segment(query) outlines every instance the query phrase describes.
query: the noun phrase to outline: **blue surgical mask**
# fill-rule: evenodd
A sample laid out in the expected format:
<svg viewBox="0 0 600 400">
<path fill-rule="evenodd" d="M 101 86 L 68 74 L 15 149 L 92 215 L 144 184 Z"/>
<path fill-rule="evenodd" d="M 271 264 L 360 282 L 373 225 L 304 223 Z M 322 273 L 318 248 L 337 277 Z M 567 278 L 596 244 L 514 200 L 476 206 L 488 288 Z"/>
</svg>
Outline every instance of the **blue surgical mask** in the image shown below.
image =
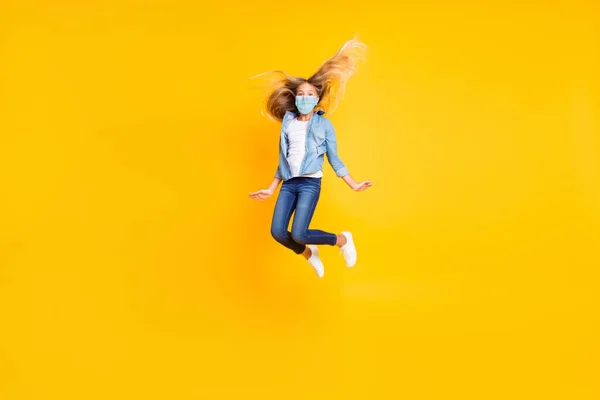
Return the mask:
<svg viewBox="0 0 600 400">
<path fill-rule="evenodd" d="M 302 115 L 303 114 L 309 114 L 314 108 L 317 104 L 317 97 L 315 96 L 296 96 L 295 98 L 295 102 L 296 106 Z"/>
</svg>

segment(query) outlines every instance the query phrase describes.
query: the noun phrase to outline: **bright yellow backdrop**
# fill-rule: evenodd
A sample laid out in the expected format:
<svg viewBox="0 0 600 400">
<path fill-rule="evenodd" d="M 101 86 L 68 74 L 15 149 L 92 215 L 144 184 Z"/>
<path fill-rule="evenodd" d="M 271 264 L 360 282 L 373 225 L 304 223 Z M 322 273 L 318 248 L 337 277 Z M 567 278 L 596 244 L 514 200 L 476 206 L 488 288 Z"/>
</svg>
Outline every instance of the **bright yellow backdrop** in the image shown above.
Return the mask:
<svg viewBox="0 0 600 400">
<path fill-rule="evenodd" d="M 591 1 L 449 1 L 205 2 L 151 1 L 4 1 L 0 7 L 0 399 L 8 399 L 408 399 L 596 399 L 600 394 L 598 283 L 600 262 L 599 5 Z M 282 69 L 294 75 L 308 75 L 355 33 L 370 47 L 369 58 L 348 84 L 346 99 L 330 118 L 337 130 L 340 154 L 357 180 L 372 179 L 375 185 L 368 192 L 352 193 L 326 164 L 321 200 L 312 226 L 333 231 L 354 231 L 360 259 L 350 271 L 335 248 L 322 248 L 326 277 L 319 281 L 307 263 L 271 239 L 269 228 L 274 202 L 253 203 L 246 194 L 269 184 L 276 168 L 279 126 L 260 114 L 261 93 L 244 79 L 269 69 Z"/>
</svg>

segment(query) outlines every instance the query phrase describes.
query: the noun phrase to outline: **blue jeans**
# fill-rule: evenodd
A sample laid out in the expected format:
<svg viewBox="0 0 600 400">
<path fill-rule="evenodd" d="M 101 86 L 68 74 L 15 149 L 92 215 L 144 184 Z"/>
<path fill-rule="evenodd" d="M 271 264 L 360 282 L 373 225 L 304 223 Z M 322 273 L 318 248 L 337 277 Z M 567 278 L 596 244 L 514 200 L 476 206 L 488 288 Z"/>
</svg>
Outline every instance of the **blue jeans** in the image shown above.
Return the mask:
<svg viewBox="0 0 600 400">
<path fill-rule="evenodd" d="M 320 196 L 321 184 L 321 178 L 301 177 L 296 177 L 285 181 L 281 187 L 274 211 L 271 228 L 271 234 L 276 241 L 298 254 L 303 253 L 306 248 L 306 244 L 322 244 L 335 245 L 338 235 L 320 230 L 308 229 Z M 295 211 L 291 232 L 287 230 L 291 217 L 293 211 Z"/>
</svg>

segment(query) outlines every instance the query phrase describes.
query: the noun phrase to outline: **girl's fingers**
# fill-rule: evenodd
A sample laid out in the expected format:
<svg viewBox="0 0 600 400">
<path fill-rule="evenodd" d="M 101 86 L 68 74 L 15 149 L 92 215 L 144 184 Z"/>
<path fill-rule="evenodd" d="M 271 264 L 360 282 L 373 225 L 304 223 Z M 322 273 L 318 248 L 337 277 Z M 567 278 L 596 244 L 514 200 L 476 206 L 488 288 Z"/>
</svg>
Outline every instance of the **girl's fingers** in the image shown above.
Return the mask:
<svg viewBox="0 0 600 400">
<path fill-rule="evenodd" d="M 249 193 L 249 196 L 253 199 L 257 200 L 262 199 L 265 194 L 265 190 L 260 190 L 256 192 Z"/>
</svg>

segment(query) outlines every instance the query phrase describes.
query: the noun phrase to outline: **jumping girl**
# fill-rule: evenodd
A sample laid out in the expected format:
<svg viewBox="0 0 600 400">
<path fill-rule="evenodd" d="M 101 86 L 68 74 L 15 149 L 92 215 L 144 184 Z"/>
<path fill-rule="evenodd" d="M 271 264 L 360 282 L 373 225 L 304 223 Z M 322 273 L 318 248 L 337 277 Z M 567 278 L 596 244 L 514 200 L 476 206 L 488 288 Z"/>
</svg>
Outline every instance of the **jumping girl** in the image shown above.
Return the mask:
<svg viewBox="0 0 600 400">
<path fill-rule="evenodd" d="M 323 277 L 324 269 L 316 245 L 338 246 L 348 267 L 353 267 L 358 259 L 352 233 L 344 231 L 338 234 L 309 228 L 321 192 L 322 167 L 325 154 L 337 177 L 342 178 L 353 191 L 363 191 L 372 186 L 372 181 L 356 182 L 338 155 L 335 129 L 331 122 L 322 115 L 326 112 L 333 113 L 343 96 L 346 82 L 357 70 L 357 64 L 367 46 L 356 39 L 356 34 L 353 39 L 346 42 L 333 57 L 321 64 L 317 71 L 308 79 L 291 76 L 280 70 L 269 71 L 257 76 L 274 72 L 283 77 L 274 83 L 276 87 L 269 96 L 266 105 L 268 117 L 282 123 L 280 132 L 279 161 L 275 176 L 269 187 L 249 194 L 251 198 L 261 201 L 270 197 L 278 186 L 283 181 L 275 206 L 271 227 L 271 234 L 275 240 L 295 253 L 304 256 L 316 272 L 318 277 Z M 293 212 L 295 212 L 291 232 L 287 229 Z"/>
</svg>

